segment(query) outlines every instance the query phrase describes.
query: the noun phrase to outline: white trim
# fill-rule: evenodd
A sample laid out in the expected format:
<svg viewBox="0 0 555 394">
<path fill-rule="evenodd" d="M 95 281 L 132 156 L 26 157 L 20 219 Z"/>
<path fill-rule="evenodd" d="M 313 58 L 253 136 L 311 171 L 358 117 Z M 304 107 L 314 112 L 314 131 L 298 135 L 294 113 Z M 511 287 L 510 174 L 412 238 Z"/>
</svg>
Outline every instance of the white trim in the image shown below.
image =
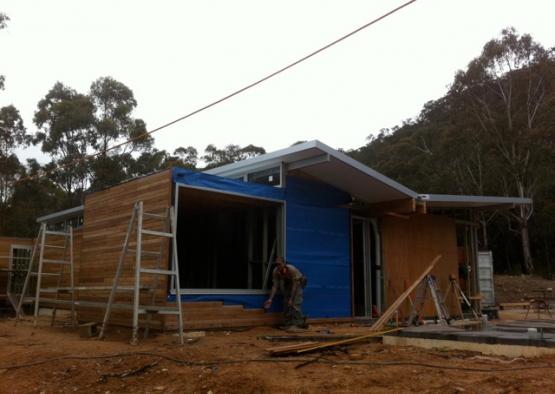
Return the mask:
<svg viewBox="0 0 555 394">
<path fill-rule="evenodd" d="M 37 223 L 41 223 L 44 222 L 48 223 L 59 222 L 63 220 L 69 219 L 83 215 L 84 211 L 84 205 L 79 206 L 68 209 L 56 212 L 46 215 L 37 218 Z"/>
<path fill-rule="evenodd" d="M 528 205 L 532 204 L 533 200 L 529 198 L 511 197 L 489 196 L 465 195 L 430 194 L 421 194 L 417 196 L 419 200 L 430 202 L 447 203 L 451 202 L 455 203 L 486 204 L 505 204 Z"/>
<path fill-rule="evenodd" d="M 260 197 L 238 192 L 225 191 L 217 189 L 209 188 L 210 187 L 195 186 L 184 184 L 176 182 L 179 188 L 181 187 L 200 190 L 209 192 L 225 194 L 238 196 L 253 199 L 264 200 L 277 203 L 283 203 L 286 201 L 267 197 Z M 271 187 L 271 186 L 265 185 Z"/>
<path fill-rule="evenodd" d="M 385 185 L 398 191 L 412 198 L 417 198 L 418 194 L 414 191 L 393 180 L 340 152 L 328 146 L 317 140 L 313 140 L 249 159 L 226 165 L 205 171 L 208 174 L 223 176 L 227 177 L 244 171 L 253 171 L 271 164 L 276 165 L 277 162 L 282 161 L 285 156 L 312 149 L 317 149 L 333 158 L 350 166 L 377 180 Z"/>
<path fill-rule="evenodd" d="M 205 173 L 214 175 L 227 176 L 235 171 L 239 169 L 244 170 L 263 168 L 266 164 L 260 164 L 268 162 L 268 165 L 272 164 L 275 165 L 279 162 L 283 156 L 296 153 L 305 150 L 316 148 L 316 140 L 313 140 L 286 148 L 258 156 L 248 159 L 218 167 L 205 171 Z"/>
<path fill-rule="evenodd" d="M 263 200 L 279 204 L 281 209 L 282 233 L 282 242 L 283 244 L 281 252 L 283 257 L 287 257 L 286 226 L 286 220 L 287 204 L 285 200 L 276 199 L 249 195 L 244 193 L 233 192 L 204 187 L 188 185 L 177 182 L 173 182 L 176 187 L 174 199 L 174 209 L 176 217 L 176 222 L 178 222 L 179 214 L 179 203 L 180 187 L 205 191 L 213 193 L 218 193 L 238 196 L 255 200 Z M 220 295 L 231 294 L 229 295 L 252 294 L 268 294 L 270 290 L 258 289 L 192 289 L 183 288 L 179 291 L 183 295 L 189 295 L 193 294 L 206 295 L 211 294 Z M 176 295 L 174 279 L 172 281 L 169 294 Z M 178 229 L 179 225 L 176 225 L 176 236 Z M 184 269 L 182 274 L 186 275 L 186 270 Z M 278 251 L 276 251 L 276 255 L 278 255 Z M 174 260 L 172 259 L 172 265 Z"/>
</svg>

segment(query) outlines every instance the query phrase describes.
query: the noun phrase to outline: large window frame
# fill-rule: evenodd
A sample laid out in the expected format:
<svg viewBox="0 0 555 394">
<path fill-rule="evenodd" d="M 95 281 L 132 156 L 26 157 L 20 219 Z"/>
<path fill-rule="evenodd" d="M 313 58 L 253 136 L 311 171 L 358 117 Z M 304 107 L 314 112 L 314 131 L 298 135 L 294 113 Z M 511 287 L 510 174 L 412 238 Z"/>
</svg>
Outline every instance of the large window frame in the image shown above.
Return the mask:
<svg viewBox="0 0 555 394">
<path fill-rule="evenodd" d="M 174 208 L 176 220 L 175 221 L 177 224 L 179 215 L 180 194 L 180 188 L 198 190 L 227 195 L 237 196 L 255 200 L 261 200 L 273 202 L 281 205 L 280 220 L 281 218 L 281 245 L 277 246 L 276 255 L 285 256 L 287 248 L 286 229 L 286 219 L 287 205 L 285 200 L 274 199 L 266 197 L 254 196 L 248 194 L 214 189 L 200 186 L 196 186 L 174 183 Z M 267 285 L 267 289 L 218 289 L 210 288 L 206 289 L 190 288 L 180 288 L 181 295 L 195 295 L 220 294 L 263 295 L 269 293 L 271 286 Z M 172 278 L 170 290 L 170 294 L 175 295 L 175 279 Z M 172 269 L 175 267 L 176 259 L 171 256 L 171 265 Z M 271 272 L 268 276 L 267 283 L 271 284 Z M 186 275 L 186 272 L 182 273 L 180 270 L 180 275 Z M 176 258 L 179 265 L 179 254 Z"/>
</svg>

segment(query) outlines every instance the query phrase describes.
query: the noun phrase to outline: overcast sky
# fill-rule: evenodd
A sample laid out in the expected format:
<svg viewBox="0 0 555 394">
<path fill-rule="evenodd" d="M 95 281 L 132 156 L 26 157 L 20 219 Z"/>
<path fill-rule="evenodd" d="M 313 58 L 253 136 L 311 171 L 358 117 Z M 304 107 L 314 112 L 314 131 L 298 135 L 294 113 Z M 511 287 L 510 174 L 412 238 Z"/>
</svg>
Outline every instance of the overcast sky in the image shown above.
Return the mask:
<svg viewBox="0 0 555 394">
<path fill-rule="evenodd" d="M 30 132 L 36 132 L 32 119 L 38 102 L 58 80 L 85 94 L 92 81 L 102 76 L 112 76 L 132 89 L 138 102 L 134 116 L 145 120 L 149 130 L 177 118 L 251 82 L 327 43 L 399 5 L 405 1 L 380 0 L 342 1 L 259 0 L 211 1 L 52 0 L 48 1 L 2 0 L 0 10 L 11 18 L 7 29 L 0 31 L 0 73 L 6 76 L 6 90 L 0 93 L 0 105 L 14 104 L 20 111 Z M 548 48 L 555 45 L 554 1 L 545 0 L 419 0 L 405 9 L 291 70 L 231 100 L 155 134 L 156 148 L 172 151 L 177 147 L 193 145 L 201 152 L 207 144 L 257 144 L 269 151 L 288 146 L 299 140 L 318 139 L 336 148 L 352 149 L 363 145 L 368 135 L 416 116 L 426 101 L 442 97 L 457 71 L 479 54 L 484 44 L 509 25 L 529 34 Z M 38 147 L 19 152 L 22 158 L 40 156 Z"/>
</svg>

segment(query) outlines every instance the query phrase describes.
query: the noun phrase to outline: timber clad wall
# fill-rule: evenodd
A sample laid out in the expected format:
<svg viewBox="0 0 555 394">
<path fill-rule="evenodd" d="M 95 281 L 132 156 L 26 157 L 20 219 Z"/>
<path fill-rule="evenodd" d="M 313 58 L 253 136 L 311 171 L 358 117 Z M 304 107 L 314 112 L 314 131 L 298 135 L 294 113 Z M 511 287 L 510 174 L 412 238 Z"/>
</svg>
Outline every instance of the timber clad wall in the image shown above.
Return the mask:
<svg viewBox="0 0 555 394">
<path fill-rule="evenodd" d="M 172 188 L 171 171 L 167 170 L 155 174 L 139 178 L 86 196 L 84 214 L 83 245 L 81 249 L 81 265 L 78 286 L 111 286 L 134 205 L 136 201 L 142 200 L 144 204 L 144 211 L 161 213 L 171 205 Z M 126 286 L 133 285 L 135 253 L 128 253 L 119 285 Z M 104 310 L 80 307 L 78 316 L 79 320 L 90 321 L 102 321 Z M 79 299 L 84 300 L 106 302 L 110 292 L 80 291 Z M 164 304 L 167 294 L 167 276 L 159 276 L 158 291 L 156 297 L 157 304 Z M 160 237 L 143 237 L 143 249 L 158 252 L 161 246 Z M 129 324 L 131 313 L 115 310 L 112 314 L 112 322 Z M 168 249 L 170 242 L 166 237 L 163 241 L 162 269 L 168 267 Z M 116 301 L 129 304 L 132 300 L 132 292 L 119 292 Z M 145 220 L 144 227 L 159 230 L 164 230 L 160 221 Z M 144 273 L 141 278 L 144 285 L 152 284 L 157 278 Z M 155 259 L 143 256 L 142 267 L 154 267 Z M 129 249 L 135 249 L 136 234 L 133 230 Z M 151 304 L 150 295 L 145 293 L 144 297 L 149 296 L 148 303 Z"/>
<path fill-rule="evenodd" d="M 448 286 L 448 278 L 450 274 L 458 278 L 458 269 L 455 220 L 448 217 L 432 215 L 414 215 L 408 219 L 385 217 L 382 223 L 382 233 L 385 297 L 386 306 L 395 301 L 417 278 L 439 253 L 442 257 L 432 272 L 438 281 L 440 289 L 444 292 Z M 426 315 L 435 315 L 435 310 L 428 295 L 425 311 Z M 405 317 L 411 312 L 406 301 L 400 311 Z"/>
</svg>

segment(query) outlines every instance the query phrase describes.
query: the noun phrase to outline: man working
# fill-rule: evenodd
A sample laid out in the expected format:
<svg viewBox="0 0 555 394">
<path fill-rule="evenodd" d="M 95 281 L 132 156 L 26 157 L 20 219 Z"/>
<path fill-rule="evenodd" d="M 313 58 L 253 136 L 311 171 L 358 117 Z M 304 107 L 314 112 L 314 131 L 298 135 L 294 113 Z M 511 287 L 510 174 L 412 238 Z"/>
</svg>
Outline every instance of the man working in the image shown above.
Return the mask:
<svg viewBox="0 0 555 394">
<path fill-rule="evenodd" d="M 287 327 L 293 327 L 306 328 L 306 320 L 301 311 L 301 307 L 303 300 L 303 289 L 306 280 L 302 273 L 297 268 L 290 264 L 287 264 L 283 258 L 278 256 L 275 261 L 276 267 L 273 271 L 273 286 L 269 298 L 264 304 L 264 309 L 270 309 L 273 299 L 279 287 L 283 295 L 284 311 L 284 325 Z"/>
</svg>

